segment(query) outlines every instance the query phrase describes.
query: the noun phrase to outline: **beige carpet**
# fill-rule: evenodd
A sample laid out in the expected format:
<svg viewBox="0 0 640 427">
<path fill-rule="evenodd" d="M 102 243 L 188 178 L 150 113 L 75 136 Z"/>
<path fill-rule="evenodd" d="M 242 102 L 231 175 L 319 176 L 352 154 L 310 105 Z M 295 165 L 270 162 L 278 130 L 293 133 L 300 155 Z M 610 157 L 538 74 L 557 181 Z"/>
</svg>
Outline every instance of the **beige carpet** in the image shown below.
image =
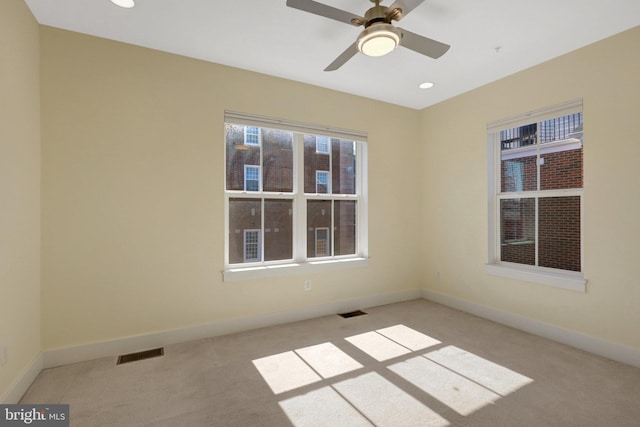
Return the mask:
<svg viewBox="0 0 640 427">
<path fill-rule="evenodd" d="M 640 426 L 640 370 L 423 300 L 414 301 L 366 309 L 367 315 L 345 319 L 338 315 L 165 347 L 164 356 L 116 366 L 116 356 L 42 371 L 20 403 L 70 403 L 71 426 L 307 426 L 318 427 L 375 426 L 379 427 L 440 426 Z"/>
</svg>

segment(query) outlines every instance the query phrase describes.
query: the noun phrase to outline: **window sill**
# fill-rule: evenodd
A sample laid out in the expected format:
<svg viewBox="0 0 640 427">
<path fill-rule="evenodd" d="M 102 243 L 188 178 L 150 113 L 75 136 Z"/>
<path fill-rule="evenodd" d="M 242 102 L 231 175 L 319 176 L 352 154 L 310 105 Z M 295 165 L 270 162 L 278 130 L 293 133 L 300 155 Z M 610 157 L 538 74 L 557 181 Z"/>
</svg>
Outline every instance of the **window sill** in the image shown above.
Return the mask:
<svg viewBox="0 0 640 427">
<path fill-rule="evenodd" d="M 486 272 L 493 275 L 532 282 L 579 292 L 586 292 L 586 281 L 581 273 L 573 273 L 569 272 L 565 273 L 545 271 L 529 269 L 517 266 L 508 266 L 500 264 L 486 264 Z"/>
<path fill-rule="evenodd" d="M 344 259 L 337 259 L 272 265 L 251 267 L 243 267 L 229 268 L 223 271 L 223 282 L 234 282 L 257 279 L 294 275 L 309 274 L 340 269 L 364 267 L 369 265 L 369 258 L 346 258 Z"/>
</svg>

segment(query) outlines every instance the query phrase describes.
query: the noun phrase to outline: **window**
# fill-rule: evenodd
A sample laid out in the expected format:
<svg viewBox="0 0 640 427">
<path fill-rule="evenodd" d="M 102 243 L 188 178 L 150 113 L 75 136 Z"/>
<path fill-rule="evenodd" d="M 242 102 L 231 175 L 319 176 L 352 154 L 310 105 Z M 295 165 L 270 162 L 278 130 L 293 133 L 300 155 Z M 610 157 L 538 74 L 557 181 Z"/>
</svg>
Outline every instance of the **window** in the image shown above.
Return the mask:
<svg viewBox="0 0 640 427">
<path fill-rule="evenodd" d="M 256 127 L 246 126 L 244 128 L 244 144 L 254 146 L 260 146 L 260 128 Z"/>
<path fill-rule="evenodd" d="M 260 230 L 244 230 L 244 262 L 254 262 L 260 260 Z"/>
<path fill-rule="evenodd" d="M 326 256 L 330 255 L 329 250 L 330 245 L 329 244 L 329 228 L 325 227 L 319 227 L 315 229 L 315 256 L 318 257 Z"/>
<path fill-rule="evenodd" d="M 330 153 L 330 138 L 326 136 L 316 136 L 316 151 L 317 153 L 328 154 Z"/>
<path fill-rule="evenodd" d="M 244 191 L 259 191 L 260 183 L 260 166 L 244 165 Z"/>
<path fill-rule="evenodd" d="M 235 280 L 296 270 L 320 268 L 314 259 L 322 257 L 322 266 L 350 261 L 355 265 L 367 258 L 366 160 L 366 134 L 246 115 L 240 113 L 225 112 L 225 201 L 226 207 L 225 280 Z M 259 144 L 247 144 L 248 135 L 257 136 Z M 318 141 L 327 143 L 318 150 Z"/>
<path fill-rule="evenodd" d="M 327 171 L 316 171 L 316 193 L 329 193 L 329 172 Z"/>
<path fill-rule="evenodd" d="M 492 202 L 489 209 L 489 272 L 584 291 L 582 256 L 583 250 L 581 230 L 583 186 L 583 117 L 581 100 L 567 103 L 488 125 L 489 157 L 489 189 Z"/>
</svg>

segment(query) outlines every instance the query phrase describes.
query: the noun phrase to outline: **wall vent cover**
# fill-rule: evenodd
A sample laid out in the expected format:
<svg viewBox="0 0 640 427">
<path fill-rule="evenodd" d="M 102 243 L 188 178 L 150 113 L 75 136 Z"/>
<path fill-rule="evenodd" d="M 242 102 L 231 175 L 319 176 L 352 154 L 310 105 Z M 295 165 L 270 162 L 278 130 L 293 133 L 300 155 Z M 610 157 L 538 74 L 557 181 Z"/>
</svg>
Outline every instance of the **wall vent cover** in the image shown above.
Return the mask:
<svg viewBox="0 0 640 427">
<path fill-rule="evenodd" d="M 365 315 L 368 314 L 360 310 L 357 310 L 355 311 L 344 313 L 338 315 L 344 318 L 348 318 Z"/>
<path fill-rule="evenodd" d="M 157 357 L 164 355 L 164 347 L 128 354 L 119 356 L 117 361 L 117 365 Z"/>
</svg>

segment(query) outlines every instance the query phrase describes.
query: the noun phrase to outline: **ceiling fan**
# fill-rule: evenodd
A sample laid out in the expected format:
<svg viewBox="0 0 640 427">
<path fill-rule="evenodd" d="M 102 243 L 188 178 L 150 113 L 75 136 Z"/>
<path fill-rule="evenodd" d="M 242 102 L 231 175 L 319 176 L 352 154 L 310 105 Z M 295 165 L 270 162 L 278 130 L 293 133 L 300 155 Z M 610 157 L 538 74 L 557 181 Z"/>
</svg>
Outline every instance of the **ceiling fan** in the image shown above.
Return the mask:
<svg viewBox="0 0 640 427">
<path fill-rule="evenodd" d="M 311 0 L 287 0 L 287 6 L 359 27 L 364 25 L 364 29 L 360 34 L 355 42 L 351 45 L 328 66 L 324 71 L 333 71 L 338 69 L 358 52 L 371 56 L 382 56 L 390 52 L 399 45 L 435 59 L 447 52 L 450 46 L 432 39 L 424 37 L 401 28 L 393 26 L 391 22 L 400 20 L 423 2 L 425 0 L 397 0 L 389 7 L 379 5 L 381 0 L 369 0 L 376 5 L 368 9 L 363 17 Z"/>
</svg>

